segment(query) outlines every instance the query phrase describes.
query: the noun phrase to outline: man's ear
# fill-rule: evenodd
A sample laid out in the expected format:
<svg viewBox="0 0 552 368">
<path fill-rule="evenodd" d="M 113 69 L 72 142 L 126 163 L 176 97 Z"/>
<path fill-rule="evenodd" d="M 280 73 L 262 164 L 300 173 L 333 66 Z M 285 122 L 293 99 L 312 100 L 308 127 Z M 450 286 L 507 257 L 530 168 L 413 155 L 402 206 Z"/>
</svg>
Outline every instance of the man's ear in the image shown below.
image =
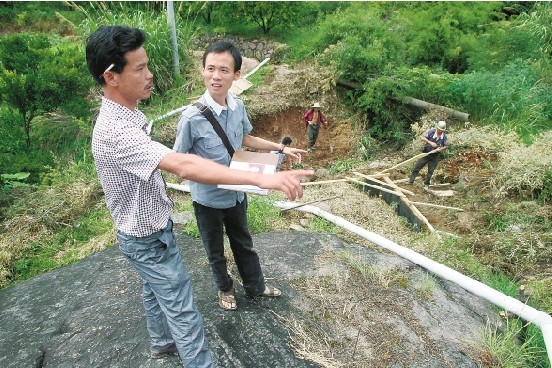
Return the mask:
<svg viewBox="0 0 552 368">
<path fill-rule="evenodd" d="M 240 70 L 234 73 L 234 80 L 238 80 L 241 76 L 241 70 Z"/>
<path fill-rule="evenodd" d="M 117 81 L 115 73 L 114 73 L 110 71 L 106 71 L 108 72 L 104 72 L 103 77 L 106 83 L 107 84 L 111 86 L 117 86 Z"/>
</svg>

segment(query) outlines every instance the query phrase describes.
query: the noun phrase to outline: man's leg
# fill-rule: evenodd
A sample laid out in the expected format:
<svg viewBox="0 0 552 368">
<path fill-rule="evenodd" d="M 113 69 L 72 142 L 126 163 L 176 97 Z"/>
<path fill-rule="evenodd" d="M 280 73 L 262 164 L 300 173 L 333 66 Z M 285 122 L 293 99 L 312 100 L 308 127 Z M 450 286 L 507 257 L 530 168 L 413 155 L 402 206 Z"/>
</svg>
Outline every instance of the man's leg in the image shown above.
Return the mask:
<svg viewBox="0 0 552 368">
<path fill-rule="evenodd" d="M 310 123 L 307 127 L 307 141 L 308 145 L 307 150 L 310 151 L 316 142 L 316 137 L 315 135 L 317 132 L 316 128 L 312 125 Z"/>
<path fill-rule="evenodd" d="M 310 148 L 314 149 L 314 147 L 316 144 L 318 138 L 319 132 L 319 127 L 317 125 L 313 125 L 313 132 L 312 143 L 312 147 Z"/>
<path fill-rule="evenodd" d="M 428 162 L 428 156 L 426 156 L 421 158 L 420 158 L 415 165 L 415 166 L 411 174 L 409 179 L 409 183 L 414 183 L 415 178 L 418 176 L 419 172 Z"/>
<path fill-rule="evenodd" d="M 179 248 L 176 244 L 172 230 L 172 222 L 170 221 L 166 229 L 151 236 L 142 238 L 130 237 L 118 232 L 117 236 L 121 252 L 125 255 L 140 274 L 144 282 L 148 284 L 157 301 L 158 306 L 165 315 L 166 321 L 185 367 L 212 367 L 212 356 L 205 343 L 204 337 L 203 320 L 193 301 L 191 281 L 182 261 Z M 164 339 L 171 337 L 162 335 L 166 333 L 164 324 L 155 319 L 147 321 L 148 331 L 152 340 L 152 351 Z M 150 294 L 149 291 L 144 303 L 149 303 L 146 318 L 155 317 L 158 313 Z M 159 336 L 163 336 L 160 341 Z"/>
<path fill-rule="evenodd" d="M 233 281 L 227 270 L 227 260 L 224 254 L 224 245 L 223 210 L 207 207 L 193 201 L 194 211 L 198 227 L 209 262 L 215 281 L 216 286 L 221 292 L 226 292 L 231 290 L 233 286 Z"/>
<path fill-rule="evenodd" d="M 157 352 L 166 349 L 174 343 L 165 315 L 161 309 L 155 295 L 148 282 L 143 279 L 143 302 L 146 315 L 146 322 L 151 341 L 150 347 L 151 351 Z"/>
<path fill-rule="evenodd" d="M 242 279 L 244 288 L 248 295 L 256 296 L 262 294 L 266 288 L 258 254 L 253 248 L 253 244 L 251 236 L 249 232 L 247 218 L 247 195 L 242 203 L 237 203 L 236 206 L 226 210 L 224 221 L 226 231 L 238 270 Z"/>
<path fill-rule="evenodd" d="M 440 154 L 437 153 L 430 155 L 427 157 L 434 156 L 428 159 L 428 172 L 423 184 L 429 186 L 430 184 L 431 178 L 439 162 L 439 155 Z"/>
</svg>

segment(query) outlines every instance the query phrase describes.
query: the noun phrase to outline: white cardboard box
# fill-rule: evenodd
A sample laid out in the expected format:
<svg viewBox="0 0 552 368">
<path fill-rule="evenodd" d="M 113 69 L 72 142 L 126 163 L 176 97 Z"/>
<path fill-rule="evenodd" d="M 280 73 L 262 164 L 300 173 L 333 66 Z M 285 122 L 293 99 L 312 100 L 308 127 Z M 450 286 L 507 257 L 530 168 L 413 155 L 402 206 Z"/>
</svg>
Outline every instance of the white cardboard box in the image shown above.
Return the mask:
<svg viewBox="0 0 552 368">
<path fill-rule="evenodd" d="M 265 175 L 270 175 L 275 174 L 278 160 L 278 154 L 268 153 L 261 153 L 245 151 L 236 151 L 231 161 L 230 166 L 231 169 L 261 173 Z M 268 195 L 268 189 L 263 189 L 257 186 L 251 185 L 218 185 L 218 188 L 244 192 L 263 195 Z"/>
</svg>

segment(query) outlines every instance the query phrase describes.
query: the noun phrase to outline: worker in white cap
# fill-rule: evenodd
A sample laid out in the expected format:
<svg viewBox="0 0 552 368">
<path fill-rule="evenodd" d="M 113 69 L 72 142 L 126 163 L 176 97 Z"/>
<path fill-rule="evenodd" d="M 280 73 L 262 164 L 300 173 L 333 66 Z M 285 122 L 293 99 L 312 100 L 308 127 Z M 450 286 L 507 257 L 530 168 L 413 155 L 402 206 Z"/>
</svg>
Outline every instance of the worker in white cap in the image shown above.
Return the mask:
<svg viewBox="0 0 552 368">
<path fill-rule="evenodd" d="M 447 136 L 445 133 L 447 125 L 445 121 L 438 121 L 434 128 L 430 129 L 419 138 L 425 143 L 425 144 L 421 151 L 428 154 L 418 160 L 409 178 L 408 184 L 413 184 L 415 179 L 419 173 L 419 172 L 426 164 L 428 167 L 428 171 L 424 181 L 425 187 L 430 185 L 431 178 L 441 158 L 440 152 L 448 147 Z"/>
</svg>

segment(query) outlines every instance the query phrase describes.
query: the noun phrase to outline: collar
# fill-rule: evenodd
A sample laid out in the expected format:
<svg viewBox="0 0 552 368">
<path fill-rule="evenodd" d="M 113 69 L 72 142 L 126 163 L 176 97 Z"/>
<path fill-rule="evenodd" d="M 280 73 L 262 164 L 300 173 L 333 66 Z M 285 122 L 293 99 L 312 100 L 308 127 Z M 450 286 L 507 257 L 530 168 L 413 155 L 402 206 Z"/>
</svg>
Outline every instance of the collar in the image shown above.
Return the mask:
<svg viewBox="0 0 552 368">
<path fill-rule="evenodd" d="M 216 102 L 214 100 L 207 91 L 206 91 L 203 96 L 207 105 L 211 107 L 216 114 L 220 116 L 222 112 L 222 111 L 227 109 L 227 107 L 222 106 Z M 237 103 L 234 97 L 229 93 L 228 93 L 226 97 L 227 104 L 229 108 L 233 111 L 237 108 Z"/>
<path fill-rule="evenodd" d="M 132 117 L 129 121 L 135 123 L 143 129 L 148 122 L 143 122 L 137 119 L 142 115 L 138 109 L 138 108 L 132 110 L 121 104 L 102 95 L 101 100 L 102 98 L 101 108 L 105 108 L 108 112 L 117 114 L 122 112 L 125 115 Z"/>
</svg>

